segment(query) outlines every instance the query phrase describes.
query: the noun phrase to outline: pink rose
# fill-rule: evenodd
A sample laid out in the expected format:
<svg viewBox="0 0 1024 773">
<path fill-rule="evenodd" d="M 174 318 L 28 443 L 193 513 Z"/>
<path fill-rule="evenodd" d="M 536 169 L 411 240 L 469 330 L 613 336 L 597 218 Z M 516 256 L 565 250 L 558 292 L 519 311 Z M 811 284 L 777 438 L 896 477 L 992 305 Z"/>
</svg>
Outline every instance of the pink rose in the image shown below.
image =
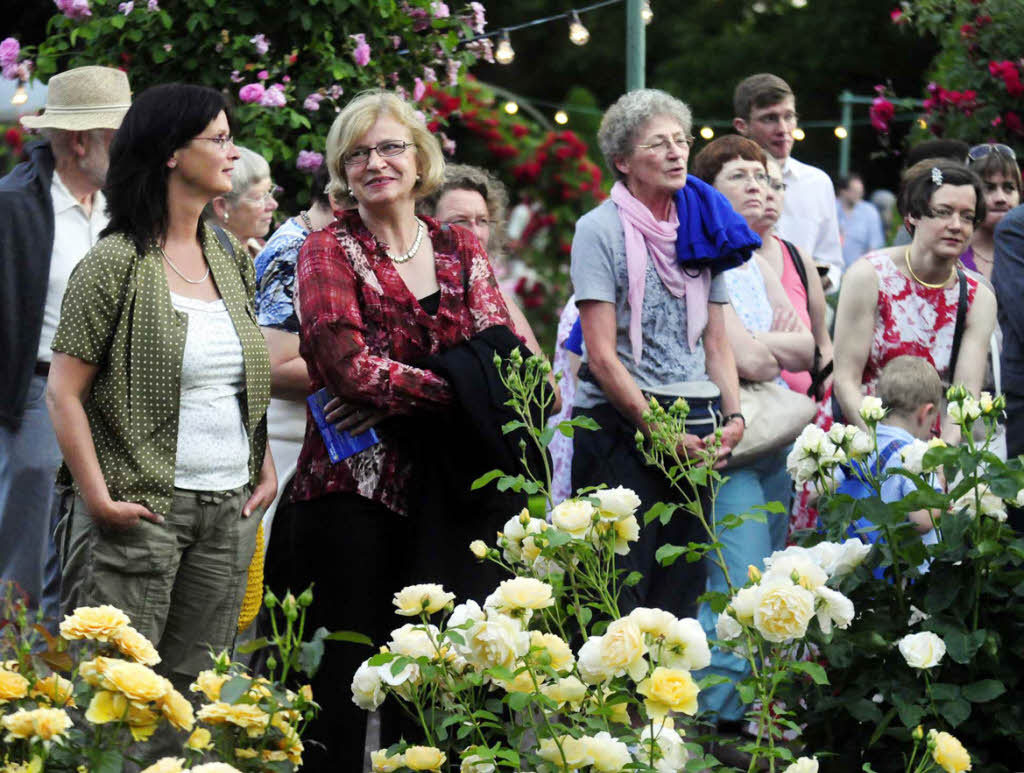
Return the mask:
<svg viewBox="0 0 1024 773">
<path fill-rule="evenodd" d="M 134 2 L 130 0 L 127 2 L 123 2 L 118 5 L 118 11 L 122 13 L 127 16 L 133 11 L 134 7 Z"/>
<path fill-rule="evenodd" d="M 270 46 L 264 34 L 257 34 L 249 40 L 254 46 L 258 54 L 262 56 L 268 52 Z"/>
<path fill-rule="evenodd" d="M 449 6 L 440 0 L 433 0 L 431 3 L 431 13 L 436 19 L 447 18 L 450 16 Z"/>
<path fill-rule="evenodd" d="M 75 20 L 80 20 L 88 17 L 92 15 L 88 0 L 55 0 L 55 3 L 60 11 L 68 18 Z"/>
<path fill-rule="evenodd" d="M 413 100 L 418 102 L 423 98 L 426 92 L 426 86 L 422 79 L 417 76 L 414 80 L 414 88 L 412 94 Z"/>
<path fill-rule="evenodd" d="M 437 82 L 437 78 L 435 70 L 431 67 L 423 67 L 423 79 L 426 83 Z"/>
<path fill-rule="evenodd" d="M 283 107 L 287 101 L 283 84 L 274 84 L 265 90 L 260 99 L 259 104 L 266 107 Z"/>
<path fill-rule="evenodd" d="M 370 62 L 371 56 L 371 50 L 365 39 L 365 34 L 360 33 L 348 36 L 355 41 L 356 45 L 353 51 L 353 59 L 356 64 L 361 67 L 365 66 Z"/>
<path fill-rule="evenodd" d="M 257 77 L 260 80 L 267 80 L 269 77 L 269 72 L 266 70 L 262 70 L 258 72 Z"/>
<path fill-rule="evenodd" d="M 154 12 L 159 10 L 158 0 L 148 0 L 147 7 L 148 12 Z"/>
<path fill-rule="evenodd" d="M 478 2 L 470 2 L 470 8 L 473 13 L 473 20 L 470 24 L 473 31 L 477 34 L 482 34 L 486 25 L 485 12 L 484 6 Z"/>
<path fill-rule="evenodd" d="M 301 171 L 312 172 L 318 169 L 322 166 L 324 159 L 323 155 L 317 152 L 313 151 L 300 150 L 296 162 L 296 168 Z"/>
<path fill-rule="evenodd" d="M 20 44 L 14 37 L 9 37 L 0 42 L 0 66 L 6 66 L 17 62 L 20 52 Z"/>
<path fill-rule="evenodd" d="M 308 95 L 304 101 L 303 106 L 306 111 L 318 111 L 320 108 L 320 102 L 325 98 L 320 94 L 315 92 Z"/>
<path fill-rule="evenodd" d="M 263 85 L 258 83 L 248 84 L 242 87 L 239 92 L 239 99 L 245 103 L 255 103 L 260 101 L 264 95 L 265 89 Z"/>
</svg>

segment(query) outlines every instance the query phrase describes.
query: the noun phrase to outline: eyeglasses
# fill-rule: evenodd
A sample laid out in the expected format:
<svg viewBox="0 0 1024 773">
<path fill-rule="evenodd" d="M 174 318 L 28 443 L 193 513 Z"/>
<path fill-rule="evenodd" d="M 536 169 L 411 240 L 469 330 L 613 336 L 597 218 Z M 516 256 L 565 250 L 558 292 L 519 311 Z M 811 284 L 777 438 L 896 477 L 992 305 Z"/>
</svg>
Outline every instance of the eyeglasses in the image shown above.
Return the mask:
<svg viewBox="0 0 1024 773">
<path fill-rule="evenodd" d="M 354 166 L 366 163 L 369 159 L 371 151 L 376 151 L 379 156 L 384 157 L 392 157 L 402 154 L 407 148 L 411 146 L 415 147 L 415 143 L 399 141 L 384 141 L 375 146 L 364 148 L 358 148 L 346 153 L 342 160 L 345 166 Z"/>
<path fill-rule="evenodd" d="M 254 205 L 265 206 L 276 200 L 284 191 L 280 186 L 272 183 L 270 188 L 266 193 L 256 196 L 245 196 L 241 197 L 241 201 Z"/>
<path fill-rule="evenodd" d="M 796 124 L 799 119 L 799 114 L 791 110 L 783 113 L 772 112 L 751 118 L 756 122 L 767 125 L 773 125 L 777 123 L 792 124 Z"/>
<path fill-rule="evenodd" d="M 634 147 L 641 149 L 652 150 L 659 152 L 667 152 L 671 146 L 677 146 L 685 150 L 690 148 L 694 140 L 693 136 L 683 135 L 677 135 L 674 137 L 664 137 L 655 142 L 647 144 L 638 144 Z"/>
<path fill-rule="evenodd" d="M 445 221 L 445 224 L 450 225 L 457 225 L 468 228 L 473 227 L 490 227 L 490 220 L 486 217 L 479 217 L 477 218 L 463 218 Z"/>
<path fill-rule="evenodd" d="M 234 145 L 234 139 L 232 135 L 219 135 L 215 137 L 195 137 L 194 140 L 203 140 L 212 142 L 216 144 L 221 151 L 225 150 L 228 144 Z"/>
<path fill-rule="evenodd" d="M 1016 160 L 1016 155 L 1014 149 L 1002 143 L 987 143 L 972 147 L 968 152 L 968 159 L 971 161 L 977 161 L 982 159 L 994 152 L 999 154 L 1012 160 Z"/>
<path fill-rule="evenodd" d="M 972 210 L 957 211 L 950 207 L 939 207 L 933 209 L 924 216 L 940 220 L 951 220 L 954 215 L 958 215 L 961 222 L 969 223 L 973 226 L 976 221 L 976 213 Z"/>
<path fill-rule="evenodd" d="M 787 190 L 787 184 L 779 179 L 775 178 L 767 177 L 767 183 L 770 189 L 779 192 Z"/>
<path fill-rule="evenodd" d="M 741 170 L 736 170 L 725 177 L 726 182 L 733 184 L 742 184 L 751 180 L 761 186 L 766 187 L 769 185 L 769 177 L 763 172 L 757 172 L 751 173 Z"/>
</svg>

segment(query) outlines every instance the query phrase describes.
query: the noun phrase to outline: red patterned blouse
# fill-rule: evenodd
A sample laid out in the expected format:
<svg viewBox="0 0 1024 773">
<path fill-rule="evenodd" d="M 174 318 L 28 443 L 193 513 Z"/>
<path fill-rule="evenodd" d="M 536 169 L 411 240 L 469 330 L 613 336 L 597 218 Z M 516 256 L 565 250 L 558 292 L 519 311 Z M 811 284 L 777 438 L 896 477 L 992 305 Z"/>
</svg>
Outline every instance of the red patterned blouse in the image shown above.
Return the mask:
<svg viewBox="0 0 1024 773">
<path fill-rule="evenodd" d="M 312 234 L 301 249 L 297 267 L 297 302 L 301 324 L 300 352 L 306 362 L 314 390 L 327 386 L 332 393 L 347 401 L 381 408 L 394 415 L 440 410 L 454 399 L 447 381 L 434 373 L 407 364 L 467 340 L 482 329 L 501 324 L 513 327 L 488 258 L 476 238 L 465 228 L 442 226 L 435 220 L 423 216 L 435 254 L 436 273 L 441 295 L 438 313 L 431 317 L 411 294 L 380 242 L 363 225 L 357 210 L 347 210 L 326 229 Z M 291 488 L 291 501 L 306 501 L 337 492 L 354 492 L 405 515 L 408 511 L 404 493 L 412 471 L 399 445 L 390 437 L 386 427 L 377 429 L 381 442 L 336 464 L 331 463 L 317 427 L 307 413 L 306 433 Z"/>
</svg>

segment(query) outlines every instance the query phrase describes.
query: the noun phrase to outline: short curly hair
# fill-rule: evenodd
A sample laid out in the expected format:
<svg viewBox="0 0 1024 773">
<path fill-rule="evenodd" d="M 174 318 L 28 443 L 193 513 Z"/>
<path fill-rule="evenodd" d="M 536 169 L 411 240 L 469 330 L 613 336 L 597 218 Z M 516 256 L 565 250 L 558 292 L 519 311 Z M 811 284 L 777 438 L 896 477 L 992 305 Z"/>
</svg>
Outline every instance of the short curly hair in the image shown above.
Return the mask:
<svg viewBox="0 0 1024 773">
<path fill-rule="evenodd" d="M 504 248 L 505 224 L 508 205 L 508 193 L 504 184 L 488 170 L 468 164 L 447 164 L 445 170 L 444 181 L 438 189 L 421 200 L 419 207 L 420 212 L 429 216 L 436 216 L 438 204 L 445 193 L 455 190 L 463 190 L 474 191 L 480 194 L 486 203 L 490 225 L 490 233 L 489 244 L 484 245 L 488 253 L 492 258 L 502 252 Z"/>
<path fill-rule="evenodd" d="M 632 155 L 639 132 L 651 119 L 661 116 L 667 116 L 676 120 L 685 134 L 689 135 L 692 127 L 692 115 L 689 107 L 682 101 L 661 90 L 653 89 L 639 89 L 624 94 L 604 113 L 598 133 L 599 146 L 612 173 L 617 180 L 625 181 L 626 177 L 616 166 L 615 162 Z"/>
<path fill-rule="evenodd" d="M 396 93 L 383 89 L 372 89 L 359 94 L 342 109 L 333 122 L 327 136 L 326 148 L 327 164 L 330 177 L 328 192 L 341 209 L 353 208 L 357 202 L 350 194 L 343 158 L 382 115 L 390 116 L 407 128 L 416 147 L 417 168 L 420 178 L 414 188 L 414 196 L 419 199 L 435 191 L 443 181 L 445 164 L 440 144 L 411 106 Z"/>
<path fill-rule="evenodd" d="M 982 182 L 978 175 L 962 163 L 939 158 L 921 160 L 903 173 L 900 192 L 897 201 L 897 208 L 903 218 L 908 231 L 912 236 L 916 228 L 906 219 L 910 217 L 918 218 L 928 216 L 931 212 L 931 199 L 938 187 L 935 180 L 940 180 L 942 184 L 957 186 L 971 185 L 974 189 L 976 196 L 974 227 L 985 220 L 987 212 Z"/>
</svg>

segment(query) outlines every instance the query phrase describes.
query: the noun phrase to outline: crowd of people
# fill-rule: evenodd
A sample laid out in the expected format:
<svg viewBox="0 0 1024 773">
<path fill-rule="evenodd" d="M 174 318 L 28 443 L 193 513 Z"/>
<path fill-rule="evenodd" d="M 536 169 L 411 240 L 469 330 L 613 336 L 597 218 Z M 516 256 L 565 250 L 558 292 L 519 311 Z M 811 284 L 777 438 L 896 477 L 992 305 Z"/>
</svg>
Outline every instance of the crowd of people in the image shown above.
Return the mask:
<svg viewBox="0 0 1024 773">
<path fill-rule="evenodd" d="M 0 184 L 0 255 L 8 367 L 0 382 L 0 580 L 12 580 L 50 622 L 79 605 L 115 604 L 158 646 L 164 672 L 182 689 L 207 663 L 208 651 L 233 648 L 251 562 L 264 560 L 267 582 L 280 593 L 317 584 L 310 626 L 357 630 L 383 642 L 393 626 L 390 596 L 408 582 L 438 581 L 465 598 L 478 596 L 493 580 L 470 565 L 469 540 L 488 539 L 527 502 L 514 492 L 468 492 L 475 475 L 519 460 L 517 439 L 500 433 L 507 409 L 489 363 L 518 347 L 552 356 L 562 383 L 549 382 L 557 417 L 588 416 L 601 427 L 552 446 L 555 496 L 600 484 L 633 488 L 645 507 L 679 496 L 636 449 L 649 401 L 686 397 L 691 409 L 677 450 L 691 459 L 712 450 L 727 479 L 713 501 L 706 484 L 689 491 L 715 522 L 778 501 L 785 506 L 722 536 L 726 566 L 656 561 L 658 546 L 702 541 L 699 524 L 683 515 L 647 526 L 620 567 L 644 576 L 623 592 L 623 611 L 648 606 L 698 618 L 713 638 L 716 616 L 696 599 L 707 589 L 725 589 L 815 519 L 813 493 L 794 489 L 784 459 L 803 424 L 856 423 L 863 394 L 879 394 L 890 409 L 891 442 L 935 434 L 959 443 L 957 427 L 941 420 L 941 383 L 1007 393 L 1006 454 L 1024 451 L 1024 316 L 1024 212 L 1016 154 L 1007 145 L 946 142 L 911 151 L 896 203 L 903 228 L 886 248 L 886 210 L 865 202 L 863 180 L 854 174 L 834 184 L 825 172 L 791 157 L 797 99 L 787 83 L 773 74 L 754 74 L 735 87 L 735 134 L 715 139 L 692 157 L 691 110 L 675 96 L 649 88 L 627 93 L 606 110 L 597 138 L 614 181 L 609 198 L 578 220 L 571 253 L 572 296 L 562 314 L 556 351 L 544 353 L 525 316 L 494 272 L 502 260 L 507 192 L 487 170 L 444 161 L 440 145 L 404 99 L 384 89 L 360 94 L 339 112 L 326 139 L 326 164 L 312 176 L 309 207 L 271 228 L 278 202 L 268 162 L 235 142 L 228 104 L 215 90 L 180 84 L 156 86 L 133 98 L 123 71 L 85 66 L 52 77 L 45 112 L 22 120 L 43 138 Z M 307 768 L 358 770 L 366 716 L 349 702 L 348 684 L 364 652 L 338 646 L 313 685 L 324 711 L 311 730 Z M 734 687 L 744 661 L 716 651 L 710 668 L 734 680 L 701 693 L 702 706 L 723 733 L 736 728 L 745 708 Z M 330 431 L 366 440 L 360 451 L 338 458 Z M 385 741 L 403 732 L 403 718 L 384 713 Z M 839 293 L 833 321 L 826 295 Z"/>
</svg>

